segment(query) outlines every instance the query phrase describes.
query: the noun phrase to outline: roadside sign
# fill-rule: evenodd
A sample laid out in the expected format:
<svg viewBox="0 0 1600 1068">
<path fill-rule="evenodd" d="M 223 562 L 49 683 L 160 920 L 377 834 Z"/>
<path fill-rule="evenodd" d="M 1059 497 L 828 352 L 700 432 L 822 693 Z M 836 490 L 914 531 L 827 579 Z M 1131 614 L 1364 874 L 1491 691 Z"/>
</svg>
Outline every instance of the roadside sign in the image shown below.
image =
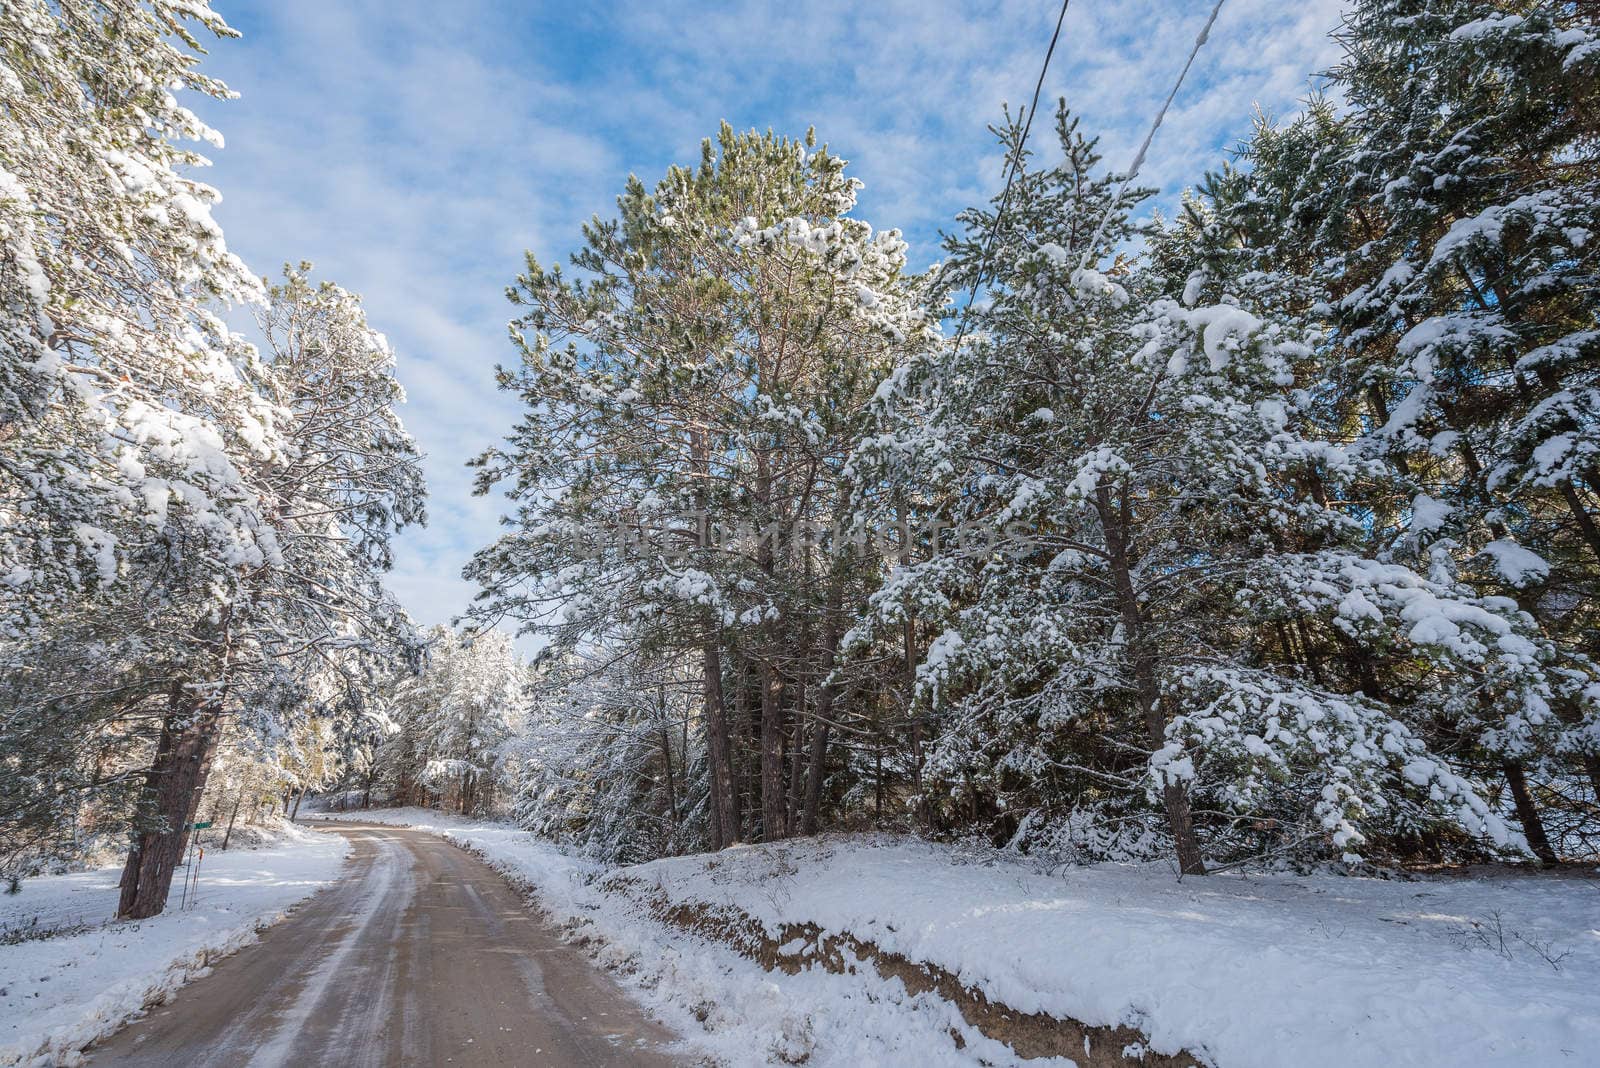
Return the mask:
<svg viewBox="0 0 1600 1068">
<path fill-rule="evenodd" d="M 189 825 L 188 829 L 199 830 L 211 828 L 213 825 L 213 821 L 206 821 L 202 822 L 196 822 Z"/>
</svg>

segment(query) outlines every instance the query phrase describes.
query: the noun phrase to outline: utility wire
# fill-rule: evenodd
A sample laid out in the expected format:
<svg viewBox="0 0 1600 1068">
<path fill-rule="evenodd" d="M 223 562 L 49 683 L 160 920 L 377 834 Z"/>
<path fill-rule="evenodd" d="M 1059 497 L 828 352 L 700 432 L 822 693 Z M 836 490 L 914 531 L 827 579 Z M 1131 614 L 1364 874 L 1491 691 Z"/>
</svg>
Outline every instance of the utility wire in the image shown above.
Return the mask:
<svg viewBox="0 0 1600 1068">
<path fill-rule="evenodd" d="M 1187 60 L 1136 154 L 1114 197 L 1102 215 L 1091 240 L 1082 252 L 1079 265 L 1080 271 L 1088 265 L 1089 257 L 1098 245 L 1110 216 L 1120 204 L 1129 185 L 1145 161 L 1148 150 L 1170 107 L 1191 68 L 1198 53 L 1206 42 L 1225 0 L 1217 0 L 1209 16 L 1196 39 Z"/>
<path fill-rule="evenodd" d="M 1071 0 L 1063 0 L 1056 24 L 1033 92 L 1032 101 L 1027 111 L 1021 137 L 1009 162 L 1006 180 L 994 222 L 986 238 L 978 266 L 954 341 L 954 346 L 958 348 L 964 336 L 977 293 L 985 278 L 989 259 L 997 233 L 1003 221 L 1014 179 L 1021 166 L 1024 148 L 1038 104 L 1040 94 L 1061 30 Z"/>
</svg>

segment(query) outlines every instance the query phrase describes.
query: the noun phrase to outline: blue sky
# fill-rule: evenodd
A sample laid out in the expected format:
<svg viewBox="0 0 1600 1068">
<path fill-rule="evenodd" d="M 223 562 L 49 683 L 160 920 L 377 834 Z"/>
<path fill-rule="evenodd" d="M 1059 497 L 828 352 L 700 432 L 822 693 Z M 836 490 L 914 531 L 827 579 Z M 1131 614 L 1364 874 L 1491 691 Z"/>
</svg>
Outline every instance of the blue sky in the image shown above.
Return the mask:
<svg viewBox="0 0 1600 1068">
<path fill-rule="evenodd" d="M 1005 102 L 1027 103 L 1056 13 L 1056 0 L 902 0 L 620 4 L 516 0 L 212 0 L 244 38 L 216 43 L 203 68 L 241 94 L 231 102 L 191 104 L 227 138 L 206 178 L 224 194 L 216 213 L 232 246 L 258 273 L 273 274 L 284 261 L 314 260 L 319 274 L 364 295 L 371 322 L 391 337 L 410 399 L 403 416 L 428 455 L 431 525 L 402 535 L 391 585 L 420 622 L 441 622 L 464 609 L 474 591 L 458 574 L 473 550 L 496 537 L 499 501 L 472 497 L 464 462 L 508 431 L 518 411 L 492 384 L 494 364 L 511 360 L 504 292 L 529 248 L 545 263 L 566 257 L 588 215 L 609 212 L 630 171 L 652 184 L 672 162 L 691 163 L 720 120 L 799 136 L 810 125 L 866 184 L 856 214 L 880 228 L 902 228 L 919 269 L 937 258 L 937 233 L 963 207 L 989 198 L 1000 186 L 1002 161 L 985 129 Z M 1248 131 L 1253 108 L 1288 114 L 1338 53 L 1326 35 L 1338 22 L 1341 0 L 1229 0 L 1140 176 L 1174 197 Z M 1108 165 L 1125 167 L 1211 7 L 1200 0 L 1073 0 L 1045 89 L 1046 100 L 1063 94 L 1102 141 Z"/>
</svg>

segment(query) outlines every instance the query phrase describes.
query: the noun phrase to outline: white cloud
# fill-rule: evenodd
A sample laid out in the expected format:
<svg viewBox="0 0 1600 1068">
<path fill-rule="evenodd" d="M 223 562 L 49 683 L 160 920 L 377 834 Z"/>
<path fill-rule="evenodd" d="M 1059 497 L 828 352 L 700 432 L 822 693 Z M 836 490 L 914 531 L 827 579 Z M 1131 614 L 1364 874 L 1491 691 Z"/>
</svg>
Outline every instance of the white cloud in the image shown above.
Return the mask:
<svg viewBox="0 0 1600 1068">
<path fill-rule="evenodd" d="M 514 356 L 505 339 L 504 288 L 519 270 L 524 247 L 549 263 L 570 252 L 589 213 L 608 213 L 629 169 L 650 181 L 670 162 L 692 162 L 719 120 L 799 135 L 811 123 L 867 184 L 861 213 L 877 225 L 906 229 L 921 263 L 936 259 L 935 234 L 962 207 L 995 193 L 1002 160 L 983 127 L 998 118 L 1001 100 L 1026 104 L 1056 12 L 1051 2 L 926 0 L 663 3 L 612 9 L 480 0 L 282 0 L 256 5 L 215 3 L 247 36 L 215 47 L 206 67 L 242 93 L 242 100 L 200 108 L 229 138 L 211 177 L 226 196 L 218 212 L 233 246 L 264 273 L 284 260 L 313 259 L 321 273 L 364 295 L 371 320 L 394 341 L 411 400 L 404 417 L 428 454 L 431 526 L 402 536 L 392 585 L 419 620 L 439 622 L 464 609 L 474 591 L 457 575 L 472 551 L 497 535 L 498 503 L 471 497 L 464 462 L 511 428 L 517 406 L 493 387 L 492 366 Z M 1141 181 L 1173 187 L 1220 163 L 1218 148 L 1245 134 L 1253 105 L 1283 114 L 1305 93 L 1307 77 L 1337 59 L 1327 35 L 1341 12 L 1339 0 L 1230 0 L 1155 146 Z M 1069 12 L 1041 103 L 1064 93 L 1090 132 L 1101 131 L 1108 166 L 1123 167 L 1182 63 L 1208 8 L 1175 0 L 1076 0 Z"/>
</svg>

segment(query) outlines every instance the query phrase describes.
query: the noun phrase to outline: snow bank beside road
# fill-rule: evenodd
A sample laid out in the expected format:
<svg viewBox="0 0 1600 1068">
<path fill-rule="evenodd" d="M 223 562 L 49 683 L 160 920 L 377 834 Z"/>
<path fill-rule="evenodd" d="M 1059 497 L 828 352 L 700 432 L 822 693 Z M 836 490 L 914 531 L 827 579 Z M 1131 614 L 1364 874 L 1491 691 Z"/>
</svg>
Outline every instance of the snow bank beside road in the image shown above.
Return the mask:
<svg viewBox="0 0 1600 1068">
<path fill-rule="evenodd" d="M 663 926 L 640 904 L 641 888 L 674 903 L 738 909 L 779 939 L 785 925 L 808 924 L 945 971 L 992 1000 L 1023 1013 L 1042 1012 L 1096 1026 L 1127 1024 L 1144 1031 L 1154 1052 L 1196 1051 L 1219 1068 L 1399 1066 L 1579 1064 L 1600 1046 L 1600 881 L 1589 875 L 1520 873 L 1394 881 L 1367 878 L 1221 875 L 1178 882 L 1161 867 L 1101 866 L 1048 874 L 987 850 L 966 850 L 892 836 L 801 840 L 608 870 L 573 857 L 512 827 L 466 821 L 417 809 L 348 815 L 430 829 L 460 842 L 534 888 L 554 915 L 609 943 L 601 958 L 624 971 L 665 1019 L 732 1063 L 748 1063 L 757 1049 L 775 1061 L 807 1054 L 811 1065 L 921 1064 L 1019 1063 L 1009 1050 L 971 1029 L 951 1003 L 931 994 L 914 995 L 865 968 L 850 976 L 809 967 L 795 975 L 768 972 L 724 946 Z"/>
<path fill-rule="evenodd" d="M 1202 1051 L 1221 1068 L 1475 1065 L 1480 1067 L 1579 1064 L 1600 1048 L 1600 881 L 1590 876 L 1515 872 L 1409 881 L 1364 878 L 1221 875 L 1179 882 L 1162 867 L 1099 866 L 1046 874 L 986 850 L 970 851 L 888 836 L 805 840 L 635 866 L 627 874 L 672 899 L 737 907 L 776 934 L 782 924 L 804 921 L 949 972 L 987 997 L 1025 1013 L 1042 1012 L 1095 1025 L 1129 1024 L 1147 1033 L 1155 1052 Z"/>
<path fill-rule="evenodd" d="M 0 896 L 0 931 L 45 934 L 38 938 L 0 947 L 0 1064 L 74 1064 L 79 1049 L 118 1030 L 129 1018 L 205 972 L 209 962 L 256 940 L 257 930 L 281 919 L 286 909 L 336 879 L 349 845 L 341 836 L 310 832 L 284 824 L 275 838 L 256 850 L 207 851 L 194 907 L 178 912 L 180 888 L 176 879 L 167 913 L 148 921 L 109 923 L 117 902 L 120 867 L 28 880 L 16 896 Z"/>
</svg>

